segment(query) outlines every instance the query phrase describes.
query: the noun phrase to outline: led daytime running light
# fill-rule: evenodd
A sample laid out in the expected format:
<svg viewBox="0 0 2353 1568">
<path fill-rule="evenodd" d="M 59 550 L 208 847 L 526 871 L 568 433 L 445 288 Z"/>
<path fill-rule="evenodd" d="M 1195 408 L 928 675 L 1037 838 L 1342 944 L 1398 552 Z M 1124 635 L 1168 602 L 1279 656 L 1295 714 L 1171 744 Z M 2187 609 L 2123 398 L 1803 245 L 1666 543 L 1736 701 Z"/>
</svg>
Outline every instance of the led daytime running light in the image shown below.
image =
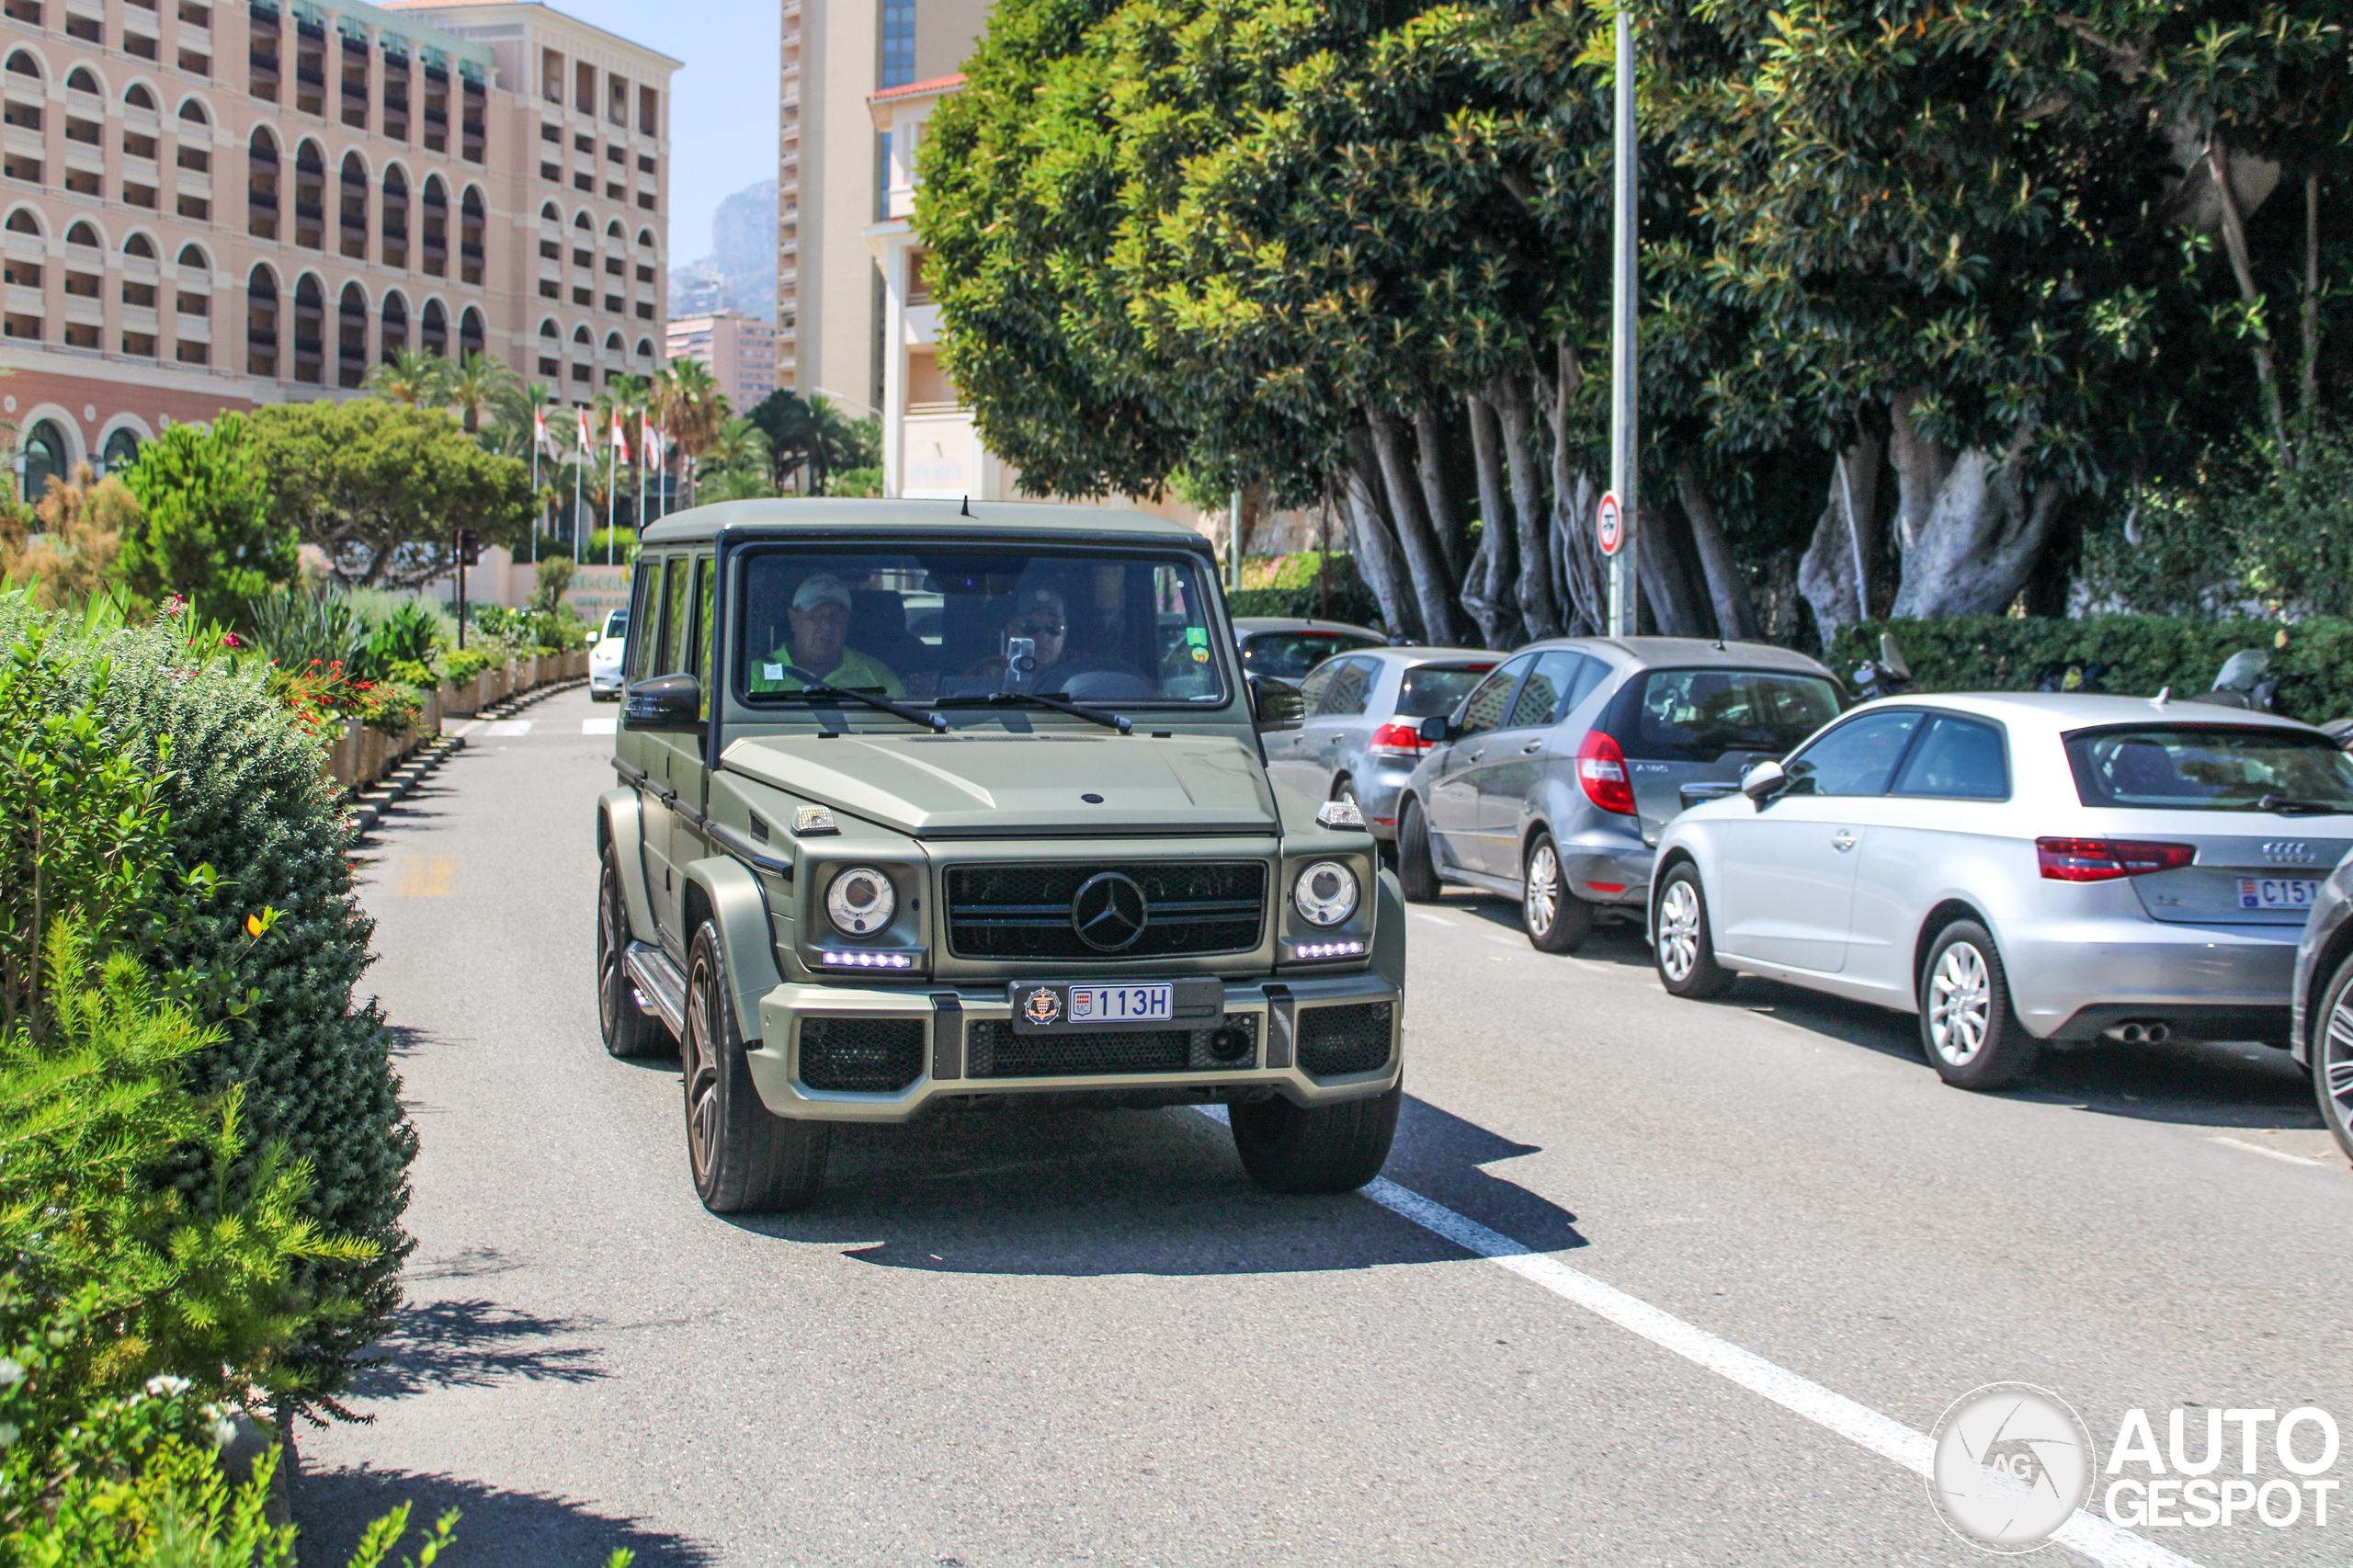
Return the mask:
<svg viewBox="0 0 2353 1568">
<path fill-rule="evenodd" d="M 1293 944 L 1293 958 L 1300 960 L 1322 960 L 1362 956 L 1366 950 L 1366 944 L 1361 938 L 1329 942 Z"/>
<path fill-rule="evenodd" d="M 915 965 L 915 956 L 902 952 L 826 950 L 821 953 L 821 961 L 828 966 L 900 971 L 911 970 Z"/>
</svg>

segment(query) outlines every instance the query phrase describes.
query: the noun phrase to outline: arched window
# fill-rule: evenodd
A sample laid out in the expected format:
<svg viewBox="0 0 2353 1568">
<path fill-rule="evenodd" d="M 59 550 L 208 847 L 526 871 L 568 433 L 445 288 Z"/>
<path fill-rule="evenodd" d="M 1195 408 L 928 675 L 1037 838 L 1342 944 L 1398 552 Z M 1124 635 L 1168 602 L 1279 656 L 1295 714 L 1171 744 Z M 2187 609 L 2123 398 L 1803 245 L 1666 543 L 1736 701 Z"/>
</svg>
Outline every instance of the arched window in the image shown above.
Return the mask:
<svg viewBox="0 0 2353 1568">
<path fill-rule="evenodd" d="M 616 357 L 623 355 L 625 351 L 623 340 L 618 332 L 608 332 L 604 346 L 606 352 Z"/>
<path fill-rule="evenodd" d="M 101 454 L 101 460 L 104 471 L 111 474 L 135 462 L 141 444 L 137 432 L 130 426 L 119 426 L 108 437 Z"/>
<path fill-rule="evenodd" d="M 381 358 L 389 363 L 398 353 L 407 350 L 409 344 L 407 313 L 404 301 L 397 290 L 385 295 L 381 312 Z"/>
<path fill-rule="evenodd" d="M 24 500 L 34 505 L 43 498 L 51 484 L 63 482 L 70 469 L 70 451 L 63 430 L 53 421 L 46 419 L 36 422 L 24 437 Z"/>
<path fill-rule="evenodd" d="M 323 355 L 324 293 L 317 276 L 305 274 L 298 279 L 295 293 L 294 325 L 294 373 L 296 381 L 318 384 L 323 381 Z"/>
<path fill-rule="evenodd" d="M 605 232 L 607 237 L 617 242 L 625 243 L 626 237 L 623 225 L 616 219 L 608 222 Z"/>
<path fill-rule="evenodd" d="M 585 386 L 593 381 L 594 372 L 590 362 L 593 358 L 595 348 L 593 337 L 584 324 L 577 327 L 573 335 L 570 376 L 572 381 Z"/>
<path fill-rule="evenodd" d="M 356 281 L 344 286 L 338 303 L 337 384 L 347 389 L 357 389 L 362 384 L 368 366 L 368 312 L 365 292 Z"/>
<path fill-rule="evenodd" d="M 183 121 L 200 126 L 209 126 L 210 120 L 200 103 L 192 97 L 183 103 L 178 111 L 178 118 Z"/>
<path fill-rule="evenodd" d="M 192 268 L 203 274 L 210 274 L 210 264 L 204 251 L 193 243 L 184 247 L 177 259 L 178 265 L 184 268 Z"/>
<path fill-rule="evenodd" d="M 482 313 L 476 308 L 467 307 L 460 314 L 459 337 L 460 358 L 486 351 L 486 335 Z"/>
<path fill-rule="evenodd" d="M 42 74 L 38 60 L 28 51 L 20 50 L 9 54 L 5 66 L 8 73 L 26 76 L 40 80 Z"/>
<path fill-rule="evenodd" d="M 153 94 L 142 85 L 134 83 L 125 91 L 124 101 L 130 108 L 150 111 L 156 111 L 157 106 Z"/>
<path fill-rule="evenodd" d="M 273 379 L 278 375 L 278 292 L 275 277 L 267 266 L 256 266 L 249 276 L 247 311 L 248 374 Z"/>
<path fill-rule="evenodd" d="M 347 259 L 366 260 L 368 253 L 368 210 L 369 178 L 365 162 L 357 152 L 347 153 L 340 166 L 339 254 Z"/>
<path fill-rule="evenodd" d="M 649 360 L 653 358 L 654 350 L 650 339 L 640 339 L 636 348 L 636 357 L 642 360 Z"/>
<path fill-rule="evenodd" d="M 642 249 L 651 250 L 655 248 L 656 243 L 653 232 L 649 228 L 640 230 L 637 239 L 638 245 Z"/>
<path fill-rule="evenodd" d="M 298 145 L 295 159 L 293 233 L 296 245 L 318 251 L 324 248 L 325 222 L 324 209 L 327 170 L 319 142 L 306 139 Z"/>
<path fill-rule="evenodd" d="M 149 260 L 156 259 L 157 254 L 152 241 L 144 233 L 133 233 L 124 241 L 123 251 L 125 255 Z"/>
<path fill-rule="evenodd" d="M 423 351 L 436 357 L 446 357 L 448 350 L 448 328 L 445 310 L 438 300 L 428 300 L 423 309 L 420 321 L 420 346 Z"/>
<path fill-rule="evenodd" d="M 438 175 L 429 175 L 423 187 L 420 245 L 425 271 L 432 277 L 446 277 L 448 273 L 448 195 L 446 187 Z"/>
<path fill-rule="evenodd" d="M 484 258 L 486 208 L 480 187 L 470 186 L 462 192 L 461 202 L 460 245 L 460 277 L 462 283 L 477 286 L 482 285 Z"/>
<path fill-rule="evenodd" d="M 574 343 L 581 347 L 584 352 L 593 350 L 593 337 L 586 324 L 581 324 L 575 328 L 573 337 Z"/>
<path fill-rule="evenodd" d="M 278 235 L 280 194 L 278 153 L 276 141 L 266 127 L 256 127 L 248 143 L 248 233 L 256 237 L 275 240 Z"/>
<path fill-rule="evenodd" d="M 68 90 L 83 92 L 97 96 L 100 90 L 96 77 L 86 67 L 76 67 L 70 73 L 67 82 Z"/>
<path fill-rule="evenodd" d="M 574 222 L 574 227 L 579 230 L 587 231 L 593 233 L 593 225 L 587 212 L 584 210 L 575 215 Z"/>
<path fill-rule="evenodd" d="M 562 223 L 561 213 L 554 202 L 544 202 L 540 215 L 542 221 Z"/>
<path fill-rule="evenodd" d="M 404 267 L 408 265 L 409 217 L 409 194 L 404 172 L 396 165 L 388 168 L 384 176 L 381 227 L 383 264 L 392 267 Z"/>
<path fill-rule="evenodd" d="M 37 218 L 29 209 L 20 208 L 9 213 L 6 225 L 6 232 L 39 236 L 42 232 Z M 68 237 L 69 243 L 85 243 L 95 244 L 95 238 L 77 242 L 74 236 L 91 233 L 88 223 L 76 223 Z"/>
<path fill-rule="evenodd" d="M 561 335 L 558 326 L 552 319 L 542 321 L 539 330 L 539 336 L 548 339 L 560 339 Z"/>
</svg>

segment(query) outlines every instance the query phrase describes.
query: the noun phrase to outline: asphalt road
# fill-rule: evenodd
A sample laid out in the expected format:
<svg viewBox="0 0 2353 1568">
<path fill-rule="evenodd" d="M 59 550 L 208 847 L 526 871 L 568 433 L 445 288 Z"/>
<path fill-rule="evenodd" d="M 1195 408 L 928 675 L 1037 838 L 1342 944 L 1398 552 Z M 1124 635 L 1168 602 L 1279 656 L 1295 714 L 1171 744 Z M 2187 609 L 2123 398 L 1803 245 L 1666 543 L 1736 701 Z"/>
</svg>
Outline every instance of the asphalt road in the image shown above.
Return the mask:
<svg viewBox="0 0 2353 1568">
<path fill-rule="evenodd" d="M 1915 1051 L 1911 1021 L 1748 980 L 1723 1004 L 1678 1004 L 1659 991 L 1636 933 L 1609 929 L 1573 960 L 1535 954 L 1502 903 L 1463 901 L 1413 915 L 1406 1110 L 1387 1177 L 1476 1244 L 1536 1253 L 1502 1267 L 1370 1198 L 1279 1199 L 1248 1183 L 1222 1127 L 1198 1111 L 1005 1109 L 837 1137 L 829 1196 L 808 1214 L 744 1222 L 704 1213 L 688 1181 L 676 1067 L 614 1062 L 597 1046 L 591 984 L 594 795 L 609 785 L 609 708 L 572 693 L 483 731 L 364 846 L 381 994 L 419 1132 L 407 1311 L 355 1403 L 373 1424 L 304 1432 L 295 1495 L 307 1562 L 338 1564 L 363 1522 L 400 1501 L 463 1510 L 454 1562 L 581 1568 L 626 1545 L 641 1563 L 813 1564 L 1968 1563 L 1984 1560 L 1938 1522 L 1920 1478 L 1851 1435 L 1864 1416 L 1920 1433 L 1979 1384 L 2022 1380 L 2070 1401 L 2105 1457 L 2127 1409 L 2188 1410 L 2194 1460 L 2207 1408 L 2325 1408 L 2348 1428 L 2335 1476 L 2353 1477 L 2353 1184 L 2290 1064 L 2262 1047 L 2118 1048 L 2051 1059 L 2030 1087 L 1995 1096 L 1945 1089 Z M 2148 1528 L 2139 1537 L 2202 1564 L 2345 1562 L 2349 1496 L 2326 1525 Z M 2044 1561 L 2131 1561 L 2129 1537 L 2087 1556 L 2053 1544 Z"/>
</svg>

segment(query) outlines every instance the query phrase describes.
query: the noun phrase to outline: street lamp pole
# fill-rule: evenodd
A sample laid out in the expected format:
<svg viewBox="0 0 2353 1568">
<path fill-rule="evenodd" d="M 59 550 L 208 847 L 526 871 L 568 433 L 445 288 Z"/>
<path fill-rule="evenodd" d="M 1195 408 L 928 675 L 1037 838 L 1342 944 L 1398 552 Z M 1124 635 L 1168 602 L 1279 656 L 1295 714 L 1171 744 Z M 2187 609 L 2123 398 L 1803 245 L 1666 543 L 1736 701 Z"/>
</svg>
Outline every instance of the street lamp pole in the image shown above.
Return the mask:
<svg viewBox="0 0 2353 1568">
<path fill-rule="evenodd" d="M 1639 508 L 1637 171 L 1634 38 L 1628 0 L 1620 0 L 1616 17 L 1615 194 L 1611 448 L 1611 488 L 1619 502 L 1624 540 L 1608 562 L 1608 631 L 1612 637 L 1630 635 L 1637 630 L 1637 554 L 1642 543 Z"/>
</svg>

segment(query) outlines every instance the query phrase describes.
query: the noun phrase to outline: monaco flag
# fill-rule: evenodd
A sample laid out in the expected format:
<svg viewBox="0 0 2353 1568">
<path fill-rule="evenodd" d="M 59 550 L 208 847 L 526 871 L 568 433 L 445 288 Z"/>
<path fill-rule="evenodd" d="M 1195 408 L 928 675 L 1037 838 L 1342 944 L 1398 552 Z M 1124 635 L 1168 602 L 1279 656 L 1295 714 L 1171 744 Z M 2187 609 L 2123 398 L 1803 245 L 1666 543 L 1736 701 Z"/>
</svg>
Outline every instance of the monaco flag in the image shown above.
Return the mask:
<svg viewBox="0 0 2353 1568">
<path fill-rule="evenodd" d="M 586 454 L 592 450 L 592 441 L 587 411 L 584 408 L 576 410 L 578 450 Z"/>
<path fill-rule="evenodd" d="M 616 408 L 612 413 L 610 426 L 610 438 L 612 447 L 620 461 L 625 464 L 631 460 L 624 426 L 620 412 Z"/>
<path fill-rule="evenodd" d="M 549 449 L 550 441 L 544 408 L 534 408 L 535 449 L 545 450 Z"/>
</svg>

